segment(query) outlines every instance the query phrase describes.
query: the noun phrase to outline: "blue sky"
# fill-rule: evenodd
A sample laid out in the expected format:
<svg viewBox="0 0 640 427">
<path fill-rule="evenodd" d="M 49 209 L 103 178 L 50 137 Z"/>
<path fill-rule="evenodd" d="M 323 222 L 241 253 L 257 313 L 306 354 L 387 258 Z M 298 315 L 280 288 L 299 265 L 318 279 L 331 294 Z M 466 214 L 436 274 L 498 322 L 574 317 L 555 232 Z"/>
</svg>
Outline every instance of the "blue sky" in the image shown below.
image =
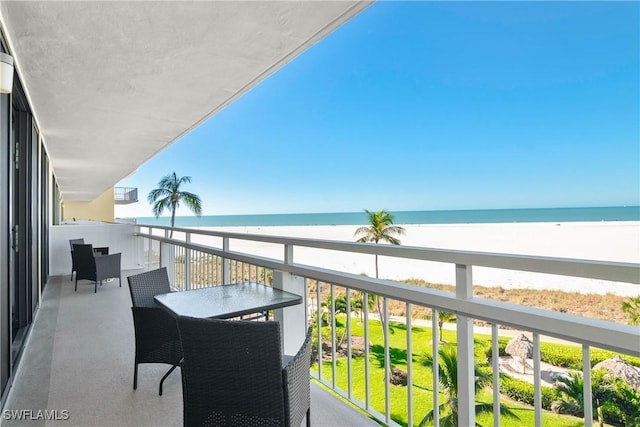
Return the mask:
<svg viewBox="0 0 640 427">
<path fill-rule="evenodd" d="M 117 207 L 116 217 L 152 216 L 146 196 L 162 176 L 172 172 L 193 177 L 184 189 L 201 195 L 204 215 L 360 211 L 364 210 L 427 210 L 640 205 L 640 2 L 380 2 L 376 3 L 291 62 L 211 119 L 154 157 L 117 185 L 139 187 L 140 203 Z M 190 214 L 182 208 L 178 215 Z"/>
</svg>

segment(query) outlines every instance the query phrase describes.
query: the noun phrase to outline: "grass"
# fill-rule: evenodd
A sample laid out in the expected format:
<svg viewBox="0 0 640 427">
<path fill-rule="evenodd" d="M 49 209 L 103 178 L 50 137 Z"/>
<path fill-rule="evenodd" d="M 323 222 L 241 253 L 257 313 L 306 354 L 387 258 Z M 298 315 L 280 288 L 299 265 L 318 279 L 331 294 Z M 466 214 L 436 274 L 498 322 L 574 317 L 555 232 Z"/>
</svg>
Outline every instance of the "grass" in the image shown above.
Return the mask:
<svg viewBox="0 0 640 427">
<path fill-rule="evenodd" d="M 413 424 L 417 425 L 424 416 L 432 409 L 433 399 L 433 380 L 431 368 L 423 366 L 421 362 L 426 354 L 431 354 L 432 346 L 431 342 L 432 330 L 426 327 L 412 327 L 413 401 Z M 385 412 L 384 361 L 382 332 L 378 320 L 369 320 L 369 339 L 371 343 L 370 358 L 370 403 L 372 408 L 381 413 Z M 406 327 L 402 324 L 390 322 L 390 358 L 392 366 L 407 371 L 406 335 Z M 409 425 L 408 416 L 408 387 L 390 385 L 390 411 L 393 421 L 404 426 Z M 519 416 L 519 420 L 501 417 L 501 425 L 508 427 L 517 427 L 534 424 L 534 408 L 504 399 L 500 401 Z M 352 357 L 352 394 L 355 399 L 365 402 L 365 356 Z M 584 425 L 583 419 L 543 411 L 543 426 L 576 427 Z M 336 370 L 337 386 L 343 390 L 348 391 L 348 358 L 341 358 L 336 361 Z M 445 330 L 442 338 L 447 342 L 441 346 L 456 346 L 456 331 Z M 332 362 L 323 362 L 322 376 L 327 382 L 332 382 Z M 364 326 L 353 318 L 351 327 L 353 336 L 364 336 Z M 484 414 L 477 417 L 477 421 L 485 427 L 493 424 L 493 414 Z M 477 396 L 478 401 L 493 402 L 492 392 L 486 389 Z M 476 342 L 477 350 L 490 343 L 486 337 L 478 336 Z M 342 316 L 336 318 L 344 323 L 346 317 Z M 446 398 L 441 393 L 440 400 L 441 404 Z M 312 369 L 318 371 L 316 362 Z"/>
</svg>

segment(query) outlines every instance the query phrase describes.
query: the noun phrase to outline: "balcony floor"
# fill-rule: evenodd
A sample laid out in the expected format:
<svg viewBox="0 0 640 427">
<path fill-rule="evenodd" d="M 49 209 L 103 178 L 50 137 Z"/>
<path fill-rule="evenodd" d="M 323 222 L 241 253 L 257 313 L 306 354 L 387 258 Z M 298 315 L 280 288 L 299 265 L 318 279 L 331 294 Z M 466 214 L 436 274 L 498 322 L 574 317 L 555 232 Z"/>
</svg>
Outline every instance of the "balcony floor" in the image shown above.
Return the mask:
<svg viewBox="0 0 640 427">
<path fill-rule="evenodd" d="M 122 287 L 118 287 L 118 281 L 106 283 L 94 295 L 93 285 L 86 281 L 79 281 L 78 292 L 74 292 L 74 282 L 69 281 L 69 276 L 52 277 L 43 294 L 43 298 L 5 405 L 3 410 L 33 410 L 35 415 L 38 410 L 68 410 L 69 420 L 31 422 L 3 420 L 1 425 L 16 425 L 113 426 L 182 426 L 182 390 L 179 370 L 171 374 L 164 384 L 164 396 L 158 396 L 158 382 L 167 369 L 166 365 L 139 365 L 138 390 L 132 390 L 134 350 L 134 337 L 130 297 L 126 277 L 138 271 L 124 271 Z M 312 426 L 374 426 L 379 425 L 312 383 Z"/>
</svg>

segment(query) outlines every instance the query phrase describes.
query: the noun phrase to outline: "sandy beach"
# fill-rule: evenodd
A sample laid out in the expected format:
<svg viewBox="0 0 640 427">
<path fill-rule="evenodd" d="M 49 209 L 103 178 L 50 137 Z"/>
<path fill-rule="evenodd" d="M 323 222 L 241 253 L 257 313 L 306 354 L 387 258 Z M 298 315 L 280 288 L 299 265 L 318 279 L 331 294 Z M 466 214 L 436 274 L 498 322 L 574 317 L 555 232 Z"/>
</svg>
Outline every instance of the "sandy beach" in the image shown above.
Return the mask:
<svg viewBox="0 0 640 427">
<path fill-rule="evenodd" d="M 493 224 L 451 224 L 401 225 L 407 231 L 401 238 L 402 245 L 421 247 L 581 259 L 635 263 L 640 263 L 640 222 L 628 222 L 509 223 Z M 640 295 L 640 286 L 607 281 L 476 267 L 473 271 L 474 286 L 499 286 L 506 288 L 555 289 L 574 292 L 636 296 Z M 454 268 L 452 264 L 396 259 L 380 257 L 380 277 L 393 280 L 417 278 L 435 283 L 454 284 Z M 374 256 L 304 248 L 300 247 L 294 249 L 294 259 L 296 263 L 312 265 L 359 274 L 375 275 Z M 326 240 L 355 241 L 354 234 L 357 226 L 272 226 L 250 227 L 208 227 L 207 229 L 241 233 L 303 237 Z M 231 240 L 231 250 L 243 251 L 273 258 L 282 258 L 282 248 L 278 245 L 260 244 Z"/>
</svg>

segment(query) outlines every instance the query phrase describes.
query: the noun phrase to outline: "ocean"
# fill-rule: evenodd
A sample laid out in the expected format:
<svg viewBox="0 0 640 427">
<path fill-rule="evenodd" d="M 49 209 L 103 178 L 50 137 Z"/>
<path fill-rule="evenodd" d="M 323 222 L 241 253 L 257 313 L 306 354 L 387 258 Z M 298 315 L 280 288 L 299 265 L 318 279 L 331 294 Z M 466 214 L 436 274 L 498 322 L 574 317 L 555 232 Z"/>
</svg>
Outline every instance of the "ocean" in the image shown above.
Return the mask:
<svg viewBox="0 0 640 427">
<path fill-rule="evenodd" d="M 390 211 L 394 218 L 394 224 L 454 224 L 477 223 L 514 223 L 537 222 L 588 222 L 611 221 L 640 221 L 640 206 L 617 207 L 542 208 L 522 209 L 447 210 L 421 211 Z M 268 226 L 350 225 L 367 225 L 366 213 L 358 212 L 280 214 L 238 215 L 204 215 L 200 217 L 192 216 L 177 216 L 175 223 L 176 227 Z M 135 219 L 138 224 L 159 225 L 170 225 L 170 217 L 139 217 Z"/>
</svg>

